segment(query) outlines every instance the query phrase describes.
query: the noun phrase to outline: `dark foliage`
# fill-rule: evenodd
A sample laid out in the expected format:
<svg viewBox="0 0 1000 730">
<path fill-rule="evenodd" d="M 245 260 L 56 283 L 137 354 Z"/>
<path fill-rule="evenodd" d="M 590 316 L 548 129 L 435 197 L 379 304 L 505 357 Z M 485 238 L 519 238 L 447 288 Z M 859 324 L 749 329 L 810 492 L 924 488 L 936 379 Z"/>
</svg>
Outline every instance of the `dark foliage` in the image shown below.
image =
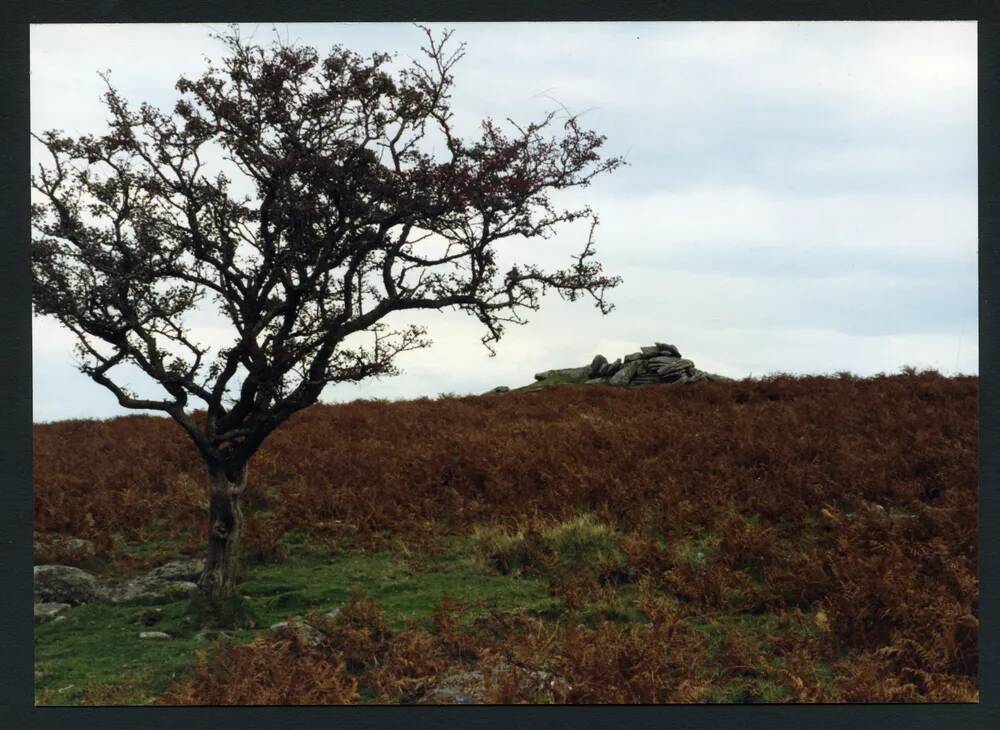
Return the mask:
<svg viewBox="0 0 1000 730">
<path fill-rule="evenodd" d="M 163 410 L 185 429 L 208 464 L 237 482 L 246 461 L 285 418 L 316 401 L 325 385 L 393 373 L 397 354 L 429 344 L 418 325 L 389 331 L 390 315 L 456 307 L 474 316 L 486 327 L 485 344 L 499 340 L 506 322 L 520 323 L 549 288 L 572 300 L 587 294 L 606 312 L 605 292 L 619 280 L 602 274 L 591 241 L 597 217 L 587 208 L 565 211 L 554 204 L 552 192 L 587 186 L 593 177 L 623 164 L 599 155 L 604 138 L 554 114 L 524 126 L 483 121 L 479 139 L 465 141 L 454 131 L 451 108 L 452 70 L 465 51 L 427 31 L 423 59 L 396 71 L 389 53 L 363 57 L 337 45 L 323 57 L 314 48 L 277 42 L 267 48 L 248 43 L 234 30 L 219 36 L 227 55 L 196 79 L 179 78 L 177 105 L 167 113 L 145 103 L 134 108 L 107 82 L 108 133 L 71 138 L 55 129 L 33 137 L 52 155 L 34 177 L 32 263 L 34 311 L 54 317 L 77 336 L 80 367 L 128 408 Z M 591 218 L 591 237 L 571 267 L 548 272 L 526 261 L 501 271 L 496 249 L 510 240 L 547 237 L 561 224 Z M 220 346 L 201 345 L 190 333 L 190 318 L 208 297 L 231 328 L 232 340 Z M 134 366 L 162 388 L 162 399 L 138 397 L 116 381 L 119 366 Z M 206 417 L 193 420 L 189 400 L 200 401 Z M 445 153 L 429 154 L 436 143 Z"/>
</svg>

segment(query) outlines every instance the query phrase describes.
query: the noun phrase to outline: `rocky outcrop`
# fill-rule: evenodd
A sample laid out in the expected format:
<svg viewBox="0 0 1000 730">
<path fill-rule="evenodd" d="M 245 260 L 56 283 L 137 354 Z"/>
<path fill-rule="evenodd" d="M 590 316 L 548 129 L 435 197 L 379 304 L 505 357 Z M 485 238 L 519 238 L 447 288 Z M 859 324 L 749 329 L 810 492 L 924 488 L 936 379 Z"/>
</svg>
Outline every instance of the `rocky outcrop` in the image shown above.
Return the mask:
<svg viewBox="0 0 1000 730">
<path fill-rule="evenodd" d="M 170 561 L 150 571 L 148 577 L 168 581 L 176 581 L 197 582 L 204 569 L 205 561 L 199 558 L 194 559 Z"/>
<path fill-rule="evenodd" d="M 109 603 L 117 603 L 156 604 L 190 597 L 197 589 L 196 583 L 189 581 L 178 581 L 159 578 L 149 575 L 134 578 L 107 586 L 106 591 Z"/>
<path fill-rule="evenodd" d="M 190 597 L 197 588 L 196 582 L 204 566 L 204 560 L 179 560 L 164 564 L 146 574 L 119 581 L 102 581 L 93 575 L 76 567 L 61 565 L 39 565 L 34 567 L 34 587 L 35 619 L 39 622 L 47 620 L 64 610 L 56 606 L 74 606 L 92 603 L 110 603 L 157 604 Z"/>
<path fill-rule="evenodd" d="M 198 589 L 197 581 L 205 567 L 205 561 L 199 558 L 188 560 L 172 560 L 142 575 L 107 586 L 108 600 L 112 603 L 129 603 L 150 604 L 163 603 L 189 597 Z"/>
<path fill-rule="evenodd" d="M 562 382 L 569 382 L 582 381 L 590 377 L 589 374 L 592 366 L 588 365 L 583 367 L 558 369 L 550 370 L 536 373 L 534 377 L 536 381 L 552 379 L 556 379 Z"/>
<path fill-rule="evenodd" d="M 78 568 L 62 565 L 40 565 L 33 568 L 34 590 L 34 603 L 64 603 L 72 606 L 107 601 L 107 591 L 94 576 Z"/>
<path fill-rule="evenodd" d="M 603 384 L 634 386 L 657 384 L 693 384 L 711 380 L 731 382 L 730 378 L 705 372 L 696 368 L 692 360 L 682 357 L 680 351 L 671 344 L 657 342 L 652 345 L 641 347 L 638 351 L 627 354 L 611 362 L 602 354 L 596 355 L 589 365 L 575 368 L 567 368 L 544 371 L 535 375 L 536 384 L 527 388 L 532 389 L 549 384 L 568 383 Z"/>
<path fill-rule="evenodd" d="M 603 373 L 607 371 L 608 361 L 602 354 L 598 354 L 592 360 L 588 374 L 590 378 L 596 378 L 601 377 Z"/>
</svg>

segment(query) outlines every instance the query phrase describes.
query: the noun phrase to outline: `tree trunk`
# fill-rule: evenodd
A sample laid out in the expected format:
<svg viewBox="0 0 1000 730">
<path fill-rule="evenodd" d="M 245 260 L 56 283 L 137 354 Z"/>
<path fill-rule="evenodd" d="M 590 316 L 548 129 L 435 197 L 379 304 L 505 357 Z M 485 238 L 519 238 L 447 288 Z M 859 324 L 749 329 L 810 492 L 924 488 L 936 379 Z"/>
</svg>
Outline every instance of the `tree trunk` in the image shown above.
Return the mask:
<svg viewBox="0 0 1000 730">
<path fill-rule="evenodd" d="M 212 623 L 231 625 L 239 621 L 241 612 L 239 596 L 236 590 L 239 576 L 241 540 L 244 522 L 240 501 L 246 485 L 246 465 L 235 469 L 209 466 L 210 496 L 208 550 L 205 567 L 198 584 L 199 588 L 198 602 L 205 618 Z"/>
</svg>

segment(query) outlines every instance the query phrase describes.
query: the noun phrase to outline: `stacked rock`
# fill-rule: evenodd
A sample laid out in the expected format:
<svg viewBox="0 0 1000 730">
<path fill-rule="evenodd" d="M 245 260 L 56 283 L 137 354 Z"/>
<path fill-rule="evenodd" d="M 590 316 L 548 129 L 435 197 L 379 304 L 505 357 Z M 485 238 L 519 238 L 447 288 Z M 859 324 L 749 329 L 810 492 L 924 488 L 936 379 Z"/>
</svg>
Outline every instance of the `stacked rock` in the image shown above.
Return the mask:
<svg viewBox="0 0 1000 730">
<path fill-rule="evenodd" d="M 551 370 L 536 374 L 535 381 L 544 381 L 555 377 L 564 382 L 581 382 L 589 384 L 639 385 L 668 383 L 681 384 L 691 384 L 708 380 L 728 380 L 730 379 L 698 370 L 690 359 L 683 358 L 677 348 L 670 344 L 657 342 L 653 345 L 641 347 L 638 352 L 634 352 L 610 362 L 601 354 L 596 355 L 589 366 Z"/>
</svg>

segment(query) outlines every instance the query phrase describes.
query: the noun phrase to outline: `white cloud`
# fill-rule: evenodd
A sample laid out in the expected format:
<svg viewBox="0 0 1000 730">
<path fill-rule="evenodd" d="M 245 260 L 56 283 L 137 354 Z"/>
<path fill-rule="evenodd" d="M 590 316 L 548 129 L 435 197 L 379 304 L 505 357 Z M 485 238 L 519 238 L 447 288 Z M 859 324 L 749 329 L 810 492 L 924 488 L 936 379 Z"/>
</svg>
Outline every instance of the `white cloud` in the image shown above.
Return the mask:
<svg viewBox="0 0 1000 730">
<path fill-rule="evenodd" d="M 626 278 L 612 298 L 619 308 L 605 319 L 587 302 L 569 304 L 550 296 L 527 327 L 511 328 L 492 359 L 480 345 L 481 325 L 454 311 L 425 317 L 435 347 L 401 357 L 404 376 L 328 390 L 327 398 L 404 397 L 523 384 L 538 370 L 585 363 L 598 351 L 613 358 L 655 339 L 673 342 L 702 368 L 735 376 L 773 372 L 892 371 L 904 364 L 977 372 L 976 28 L 974 23 L 642 23 L 458 24 L 455 40 L 468 42 L 467 57 L 456 70 L 455 111 L 462 133 L 473 134 L 482 117 L 535 119 L 560 101 L 608 138 L 608 154 L 627 154 L 630 165 L 564 201 L 591 203 L 602 217 L 596 245 L 607 269 Z M 171 108 L 179 73 L 194 75 L 220 50 L 207 25 L 104 25 L 31 27 L 31 124 L 34 132 L 57 126 L 73 134 L 103 130 L 99 71 L 106 68 L 126 98 Z M 36 419 L 120 413 L 111 395 L 72 369 L 72 337 L 46 318 L 34 321 Z M 279 32 L 324 49 L 338 41 L 359 51 L 398 50 L 400 64 L 419 53 L 420 32 L 407 24 L 278 25 Z M 564 266 L 586 238 L 586 227 L 577 224 L 550 241 L 511 245 L 503 259 L 532 260 L 548 266 Z M 197 338 L 218 344 L 229 340 L 224 323 L 206 311 L 191 319 Z M 268 41 L 271 27 L 260 24 L 255 39 Z"/>
<path fill-rule="evenodd" d="M 738 253 L 740 249 L 769 248 L 777 255 L 794 254 L 797 249 L 829 249 L 854 257 L 871 252 L 884 256 L 890 251 L 902 267 L 912 265 L 914 259 L 969 264 L 975 261 L 977 232 L 976 199 L 956 194 L 919 195 L 891 193 L 839 194 L 804 198 L 783 196 L 745 186 L 707 187 L 610 198 L 601 201 L 601 241 L 608 260 L 644 261 L 658 265 L 711 244 Z"/>
</svg>

